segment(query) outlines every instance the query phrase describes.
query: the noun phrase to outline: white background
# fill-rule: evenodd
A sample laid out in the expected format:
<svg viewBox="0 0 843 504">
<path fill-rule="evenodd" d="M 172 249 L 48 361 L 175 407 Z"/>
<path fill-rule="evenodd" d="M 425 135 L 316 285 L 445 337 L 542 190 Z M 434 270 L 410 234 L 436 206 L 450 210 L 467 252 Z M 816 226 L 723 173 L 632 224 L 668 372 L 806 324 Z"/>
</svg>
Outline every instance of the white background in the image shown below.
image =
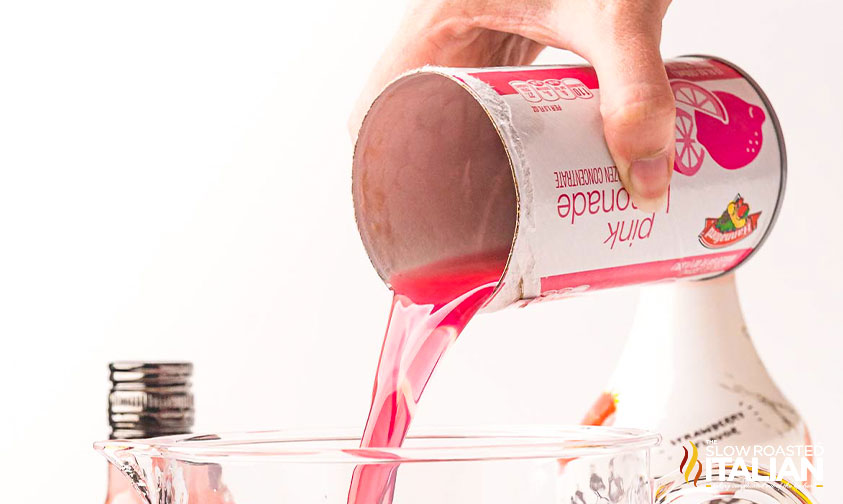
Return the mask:
<svg viewBox="0 0 843 504">
<path fill-rule="evenodd" d="M 104 497 L 105 463 L 91 450 L 91 442 L 106 436 L 107 361 L 119 359 L 189 359 L 196 363 L 197 430 L 238 430 L 320 425 L 363 425 L 390 296 L 369 264 L 354 226 L 350 196 L 350 144 L 344 122 L 367 74 L 395 28 L 404 4 L 389 1 L 251 2 L 6 1 L 0 5 L 0 483 L 3 502 L 96 502 Z M 826 503 L 843 499 L 840 471 L 841 366 L 843 362 L 840 246 L 842 69 L 841 7 L 834 1 L 683 1 L 672 7 L 665 24 L 663 54 L 706 53 L 724 56 L 740 64 L 762 84 L 776 107 L 785 130 L 790 163 L 787 199 L 776 229 L 765 247 L 738 275 L 747 322 L 768 368 L 826 448 Z M 471 325 L 430 382 L 418 423 L 575 423 L 607 380 L 634 312 L 636 288 L 482 316 Z M 544 63 L 570 61 L 571 56 L 555 50 L 541 56 Z"/>
</svg>

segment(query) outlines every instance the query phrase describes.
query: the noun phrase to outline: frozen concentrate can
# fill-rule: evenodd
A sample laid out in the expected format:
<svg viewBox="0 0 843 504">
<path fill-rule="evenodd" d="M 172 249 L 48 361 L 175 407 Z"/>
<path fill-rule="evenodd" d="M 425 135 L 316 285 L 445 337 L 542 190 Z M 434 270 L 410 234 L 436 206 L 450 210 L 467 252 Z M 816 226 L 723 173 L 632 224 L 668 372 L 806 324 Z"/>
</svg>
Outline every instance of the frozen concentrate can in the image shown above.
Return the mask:
<svg viewBox="0 0 843 504">
<path fill-rule="evenodd" d="M 600 91 L 595 72 L 590 66 L 542 66 L 468 69 L 427 67 L 410 72 L 390 83 L 372 105 L 360 129 L 354 155 L 352 185 L 355 213 L 363 242 L 377 272 L 387 281 L 393 273 L 442 260 L 497 251 L 507 256 L 507 265 L 495 294 L 483 310 L 598 289 L 667 280 L 708 278 L 734 269 L 756 250 L 770 231 L 781 203 L 785 182 L 786 154 L 778 120 L 766 96 L 752 79 L 734 65 L 712 57 L 697 56 L 674 59 L 664 63 L 676 103 L 676 163 L 664 209 L 654 213 L 639 211 L 622 185 L 604 139 L 599 109 Z"/>
</svg>

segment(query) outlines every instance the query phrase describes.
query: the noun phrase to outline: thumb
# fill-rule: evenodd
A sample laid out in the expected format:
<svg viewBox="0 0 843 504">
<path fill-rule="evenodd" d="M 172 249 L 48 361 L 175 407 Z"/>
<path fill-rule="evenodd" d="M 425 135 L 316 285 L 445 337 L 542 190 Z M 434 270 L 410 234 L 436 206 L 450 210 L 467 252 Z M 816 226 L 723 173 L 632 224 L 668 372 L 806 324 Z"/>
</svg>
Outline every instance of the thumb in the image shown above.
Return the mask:
<svg viewBox="0 0 843 504">
<path fill-rule="evenodd" d="M 659 51 L 660 19 L 656 19 L 650 32 L 641 33 L 640 23 L 634 29 L 616 31 L 609 40 L 603 40 L 589 55 L 600 82 L 600 106 L 607 145 L 617 166 L 623 184 L 639 208 L 652 211 L 662 208 L 673 169 L 675 107 L 674 100 Z"/>
</svg>

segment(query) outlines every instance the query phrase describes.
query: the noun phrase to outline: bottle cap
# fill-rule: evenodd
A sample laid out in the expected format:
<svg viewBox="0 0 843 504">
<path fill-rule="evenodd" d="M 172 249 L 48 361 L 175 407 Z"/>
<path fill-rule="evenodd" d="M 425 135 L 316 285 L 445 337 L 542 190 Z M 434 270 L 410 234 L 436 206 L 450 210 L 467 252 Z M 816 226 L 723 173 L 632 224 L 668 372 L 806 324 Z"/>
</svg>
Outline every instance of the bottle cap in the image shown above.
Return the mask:
<svg viewBox="0 0 843 504">
<path fill-rule="evenodd" d="M 188 362 L 156 362 L 122 361 L 109 363 L 111 386 L 108 411 L 111 430 L 110 439 L 131 439 L 190 433 L 194 421 L 194 408 L 191 384 L 193 365 Z"/>
</svg>

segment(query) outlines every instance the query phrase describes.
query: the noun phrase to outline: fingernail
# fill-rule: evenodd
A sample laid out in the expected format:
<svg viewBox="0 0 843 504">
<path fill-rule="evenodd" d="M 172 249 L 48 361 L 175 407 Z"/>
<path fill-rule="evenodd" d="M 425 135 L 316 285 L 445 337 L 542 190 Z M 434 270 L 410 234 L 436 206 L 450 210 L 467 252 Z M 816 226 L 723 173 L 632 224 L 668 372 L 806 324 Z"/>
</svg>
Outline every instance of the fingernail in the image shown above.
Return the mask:
<svg viewBox="0 0 843 504">
<path fill-rule="evenodd" d="M 632 163 L 630 169 L 630 181 L 633 192 L 639 196 L 648 200 L 653 200 L 661 198 L 667 189 L 671 171 L 668 165 L 668 157 L 665 153 L 651 158 L 646 158 L 637 160 Z"/>
</svg>

